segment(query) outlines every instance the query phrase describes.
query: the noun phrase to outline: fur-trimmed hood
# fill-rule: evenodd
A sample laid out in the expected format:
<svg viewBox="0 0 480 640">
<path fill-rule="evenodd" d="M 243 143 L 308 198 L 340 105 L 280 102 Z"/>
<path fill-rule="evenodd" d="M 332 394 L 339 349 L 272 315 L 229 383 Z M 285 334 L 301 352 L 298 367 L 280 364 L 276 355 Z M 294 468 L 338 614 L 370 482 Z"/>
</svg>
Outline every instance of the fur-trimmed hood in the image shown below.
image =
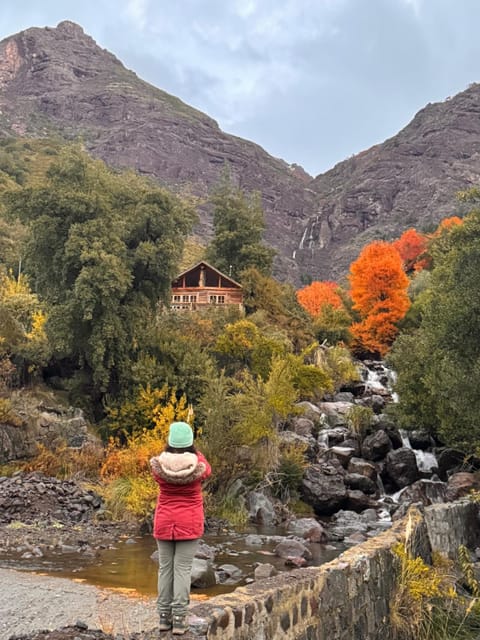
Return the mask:
<svg viewBox="0 0 480 640">
<path fill-rule="evenodd" d="M 151 458 L 150 463 L 153 473 L 160 478 L 169 483 L 176 484 L 189 484 L 201 478 L 206 473 L 206 466 L 204 462 L 199 461 L 197 455 L 191 452 L 179 453 L 165 452 L 158 456 Z"/>
</svg>

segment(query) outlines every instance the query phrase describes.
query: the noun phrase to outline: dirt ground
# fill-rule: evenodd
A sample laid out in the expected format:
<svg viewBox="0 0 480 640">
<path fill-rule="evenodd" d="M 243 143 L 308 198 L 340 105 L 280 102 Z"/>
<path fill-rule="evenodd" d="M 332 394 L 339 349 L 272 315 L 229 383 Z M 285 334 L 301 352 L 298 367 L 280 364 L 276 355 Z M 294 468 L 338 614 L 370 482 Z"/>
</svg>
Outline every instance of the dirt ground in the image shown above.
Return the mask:
<svg viewBox="0 0 480 640">
<path fill-rule="evenodd" d="M 99 589 L 93 586 L 65 579 L 7 569 L 0 569 L 0 640 L 7 640 L 13 635 L 17 636 L 43 630 L 59 628 L 81 622 L 80 627 L 71 633 L 71 637 L 82 637 L 81 628 L 98 629 L 108 634 L 128 636 L 134 633 L 153 630 L 158 624 L 154 598 L 133 597 L 124 593 Z"/>
</svg>

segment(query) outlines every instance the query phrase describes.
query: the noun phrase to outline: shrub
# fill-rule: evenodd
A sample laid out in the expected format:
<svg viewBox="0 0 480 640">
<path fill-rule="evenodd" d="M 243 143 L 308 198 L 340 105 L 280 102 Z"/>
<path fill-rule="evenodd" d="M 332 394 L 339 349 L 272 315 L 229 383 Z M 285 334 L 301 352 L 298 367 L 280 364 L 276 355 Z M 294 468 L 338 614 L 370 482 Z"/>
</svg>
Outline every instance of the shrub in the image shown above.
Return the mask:
<svg viewBox="0 0 480 640">
<path fill-rule="evenodd" d="M 364 436 L 368 431 L 372 425 L 374 413 L 372 408 L 358 405 L 353 405 L 348 411 L 345 417 L 349 428 L 353 433 L 359 436 Z"/>
</svg>

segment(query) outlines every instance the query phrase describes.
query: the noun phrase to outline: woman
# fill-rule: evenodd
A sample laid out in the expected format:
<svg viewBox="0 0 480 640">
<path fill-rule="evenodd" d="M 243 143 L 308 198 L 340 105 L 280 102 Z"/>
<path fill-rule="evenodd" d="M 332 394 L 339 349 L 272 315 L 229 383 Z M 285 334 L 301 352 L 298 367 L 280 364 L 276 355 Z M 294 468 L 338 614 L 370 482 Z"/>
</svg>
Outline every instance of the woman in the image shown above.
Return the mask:
<svg viewBox="0 0 480 640">
<path fill-rule="evenodd" d="M 160 488 L 154 519 L 154 536 L 157 542 L 159 557 L 158 597 L 157 604 L 160 617 L 160 631 L 172 630 L 173 635 L 182 635 L 187 631 L 186 616 L 189 601 L 192 565 L 199 539 L 204 532 L 204 515 L 201 482 L 211 474 L 211 468 L 204 456 L 193 447 L 193 431 L 186 422 L 175 422 L 170 425 L 166 450 L 150 461 L 153 475 Z"/>
</svg>

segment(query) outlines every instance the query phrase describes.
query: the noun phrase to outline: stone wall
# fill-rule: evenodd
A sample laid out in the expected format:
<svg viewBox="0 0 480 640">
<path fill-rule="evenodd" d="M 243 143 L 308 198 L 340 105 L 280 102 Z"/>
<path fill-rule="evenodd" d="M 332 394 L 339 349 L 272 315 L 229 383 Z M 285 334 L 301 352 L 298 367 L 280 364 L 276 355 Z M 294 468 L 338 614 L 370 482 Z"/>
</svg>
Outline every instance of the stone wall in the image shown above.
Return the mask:
<svg viewBox="0 0 480 640">
<path fill-rule="evenodd" d="M 320 567 L 297 570 L 236 589 L 233 593 L 213 598 L 206 603 L 192 607 L 191 631 L 187 636 L 215 640 L 276 640 L 280 638 L 295 640 L 390 640 L 389 604 L 393 593 L 399 564 L 391 548 L 398 542 L 408 540 L 408 545 L 428 561 L 433 550 L 452 556 L 459 544 L 477 545 L 478 539 L 478 507 L 469 501 L 456 503 L 427 507 L 425 515 L 415 510 L 382 534 L 350 549 L 333 561 Z"/>
</svg>

